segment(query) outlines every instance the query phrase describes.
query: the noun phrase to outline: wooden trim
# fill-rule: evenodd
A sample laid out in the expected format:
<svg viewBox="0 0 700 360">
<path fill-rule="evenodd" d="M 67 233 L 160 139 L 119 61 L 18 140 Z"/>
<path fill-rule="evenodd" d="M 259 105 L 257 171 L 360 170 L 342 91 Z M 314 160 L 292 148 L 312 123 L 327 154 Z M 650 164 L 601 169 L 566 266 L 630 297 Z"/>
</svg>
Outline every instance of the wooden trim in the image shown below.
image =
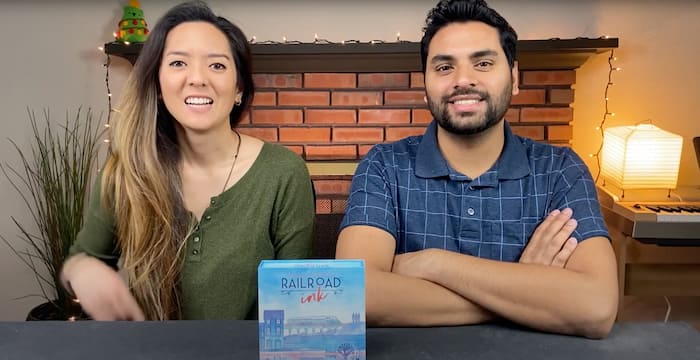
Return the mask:
<svg viewBox="0 0 700 360">
<path fill-rule="evenodd" d="M 416 42 L 387 43 L 317 44 L 313 43 L 291 44 L 251 44 L 253 57 L 253 72 L 259 73 L 348 72 L 421 72 L 420 43 Z M 619 47 L 618 38 L 576 39 L 518 40 L 516 57 L 521 70 L 562 70 L 579 68 L 590 56 Z M 136 43 L 128 45 L 113 42 L 105 44 L 105 53 L 125 58 L 134 64 L 144 44 Z"/>
<path fill-rule="evenodd" d="M 336 176 L 353 176 L 359 162 L 322 161 L 307 161 L 306 164 L 308 170 L 311 176 L 327 175 Z"/>
<path fill-rule="evenodd" d="M 127 45 L 119 42 L 111 42 L 104 45 L 104 52 L 109 55 L 119 56 L 126 59 L 133 65 L 134 65 L 138 57 L 143 46 L 143 43 L 136 43 Z"/>
</svg>

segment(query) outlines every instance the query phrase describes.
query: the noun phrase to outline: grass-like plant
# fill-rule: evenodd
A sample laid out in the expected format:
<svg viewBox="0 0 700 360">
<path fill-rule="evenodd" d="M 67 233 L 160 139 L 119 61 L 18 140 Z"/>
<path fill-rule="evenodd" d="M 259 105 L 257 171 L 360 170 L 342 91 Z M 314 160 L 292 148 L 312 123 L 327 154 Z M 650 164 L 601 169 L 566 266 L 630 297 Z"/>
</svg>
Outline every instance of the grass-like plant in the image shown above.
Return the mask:
<svg viewBox="0 0 700 360">
<path fill-rule="evenodd" d="M 20 195 L 31 217 L 31 223 L 23 224 L 15 216 L 10 217 L 19 231 L 17 235 L 26 246 L 14 245 L 2 235 L 1 238 L 33 273 L 42 293 L 26 296 L 37 296 L 52 304 L 55 312 L 54 317 L 66 319 L 76 316 L 80 309 L 62 286 L 60 280 L 60 270 L 82 225 L 84 212 L 93 180 L 97 173 L 99 147 L 104 131 L 90 109 L 79 108 L 75 114 L 66 111 L 65 122 L 53 121 L 48 110 L 44 108 L 42 125 L 31 109 L 27 109 L 33 134 L 30 150 L 24 150 L 13 140 L 9 140 L 17 151 L 21 164 L 15 167 L 6 163 L 0 165 L 3 173 L 14 188 Z"/>
</svg>

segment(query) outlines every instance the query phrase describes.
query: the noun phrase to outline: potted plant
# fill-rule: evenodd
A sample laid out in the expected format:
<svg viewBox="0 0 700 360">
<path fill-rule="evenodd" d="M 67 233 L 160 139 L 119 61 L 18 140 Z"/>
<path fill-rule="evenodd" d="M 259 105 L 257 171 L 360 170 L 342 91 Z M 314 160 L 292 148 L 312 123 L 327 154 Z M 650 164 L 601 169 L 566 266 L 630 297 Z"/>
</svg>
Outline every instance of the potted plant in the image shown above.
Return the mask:
<svg viewBox="0 0 700 360">
<path fill-rule="evenodd" d="M 97 126 L 92 111 L 79 108 L 73 116 L 67 111 L 64 123 L 55 123 L 46 108 L 43 112 L 44 121 L 41 127 L 33 111 L 27 109 L 33 134 L 30 150 L 22 150 L 15 141 L 10 140 L 19 155 L 20 166 L 14 167 L 6 163 L 0 166 L 3 173 L 21 197 L 30 215 L 30 224 L 21 223 L 15 217 L 11 218 L 19 230 L 18 237 L 26 247 L 14 245 L 4 236 L 0 237 L 33 273 L 40 288 L 40 294 L 34 295 L 43 298 L 45 302 L 31 310 L 26 320 L 62 320 L 80 318 L 82 314 L 80 307 L 60 283 L 60 271 L 81 226 L 92 183 L 97 170 L 100 139 L 103 133 L 102 127 Z"/>
</svg>

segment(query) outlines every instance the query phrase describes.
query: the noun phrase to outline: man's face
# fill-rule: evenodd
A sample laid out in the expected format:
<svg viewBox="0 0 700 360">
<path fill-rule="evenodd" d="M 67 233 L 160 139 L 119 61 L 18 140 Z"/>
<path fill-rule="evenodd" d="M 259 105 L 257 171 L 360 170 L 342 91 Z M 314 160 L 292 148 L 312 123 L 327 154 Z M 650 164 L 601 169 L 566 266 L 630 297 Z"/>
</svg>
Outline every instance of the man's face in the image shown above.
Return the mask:
<svg viewBox="0 0 700 360">
<path fill-rule="evenodd" d="M 439 30 L 429 44 L 425 77 L 426 92 L 430 111 L 442 128 L 452 133 L 468 135 L 477 134 L 500 122 L 505 115 L 513 95 L 518 94 L 517 65 L 511 70 L 500 43 L 498 30 L 484 23 L 472 21 L 461 23 L 452 23 Z"/>
</svg>

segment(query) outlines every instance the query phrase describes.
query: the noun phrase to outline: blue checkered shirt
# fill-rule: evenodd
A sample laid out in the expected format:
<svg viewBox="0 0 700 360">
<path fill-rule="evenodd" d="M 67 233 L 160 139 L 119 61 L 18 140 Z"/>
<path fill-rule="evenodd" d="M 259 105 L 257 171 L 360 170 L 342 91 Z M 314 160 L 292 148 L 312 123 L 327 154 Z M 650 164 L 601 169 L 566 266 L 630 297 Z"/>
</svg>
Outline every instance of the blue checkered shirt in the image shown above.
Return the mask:
<svg viewBox="0 0 700 360">
<path fill-rule="evenodd" d="M 342 228 L 353 225 L 369 225 L 385 230 L 396 239 L 396 253 L 405 253 L 430 248 L 438 248 L 501 261 L 517 261 L 538 224 L 554 209 L 572 208 L 578 225 L 573 236 L 580 241 L 596 236 L 609 237 L 600 209 L 593 180 L 585 164 L 570 148 L 548 145 L 514 135 L 506 122 L 504 150 L 494 166 L 476 179 L 472 179 L 451 168 L 438 148 L 436 122 L 432 121 L 423 136 L 410 137 L 394 143 L 376 145 L 361 161 L 354 176 Z"/>
</svg>

